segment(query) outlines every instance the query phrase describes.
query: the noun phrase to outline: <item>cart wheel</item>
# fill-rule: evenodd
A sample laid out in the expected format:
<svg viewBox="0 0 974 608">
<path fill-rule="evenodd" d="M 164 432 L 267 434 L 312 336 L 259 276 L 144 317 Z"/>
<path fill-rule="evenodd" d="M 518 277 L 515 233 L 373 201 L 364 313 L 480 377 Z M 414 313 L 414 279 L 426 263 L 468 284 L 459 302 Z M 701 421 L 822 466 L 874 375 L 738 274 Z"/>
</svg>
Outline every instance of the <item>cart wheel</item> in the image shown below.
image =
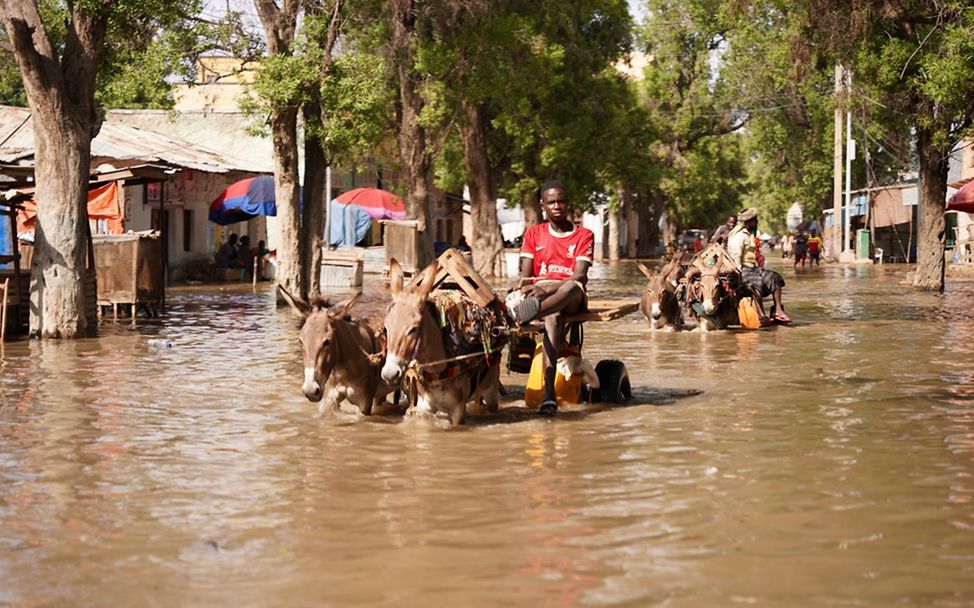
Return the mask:
<svg viewBox="0 0 974 608">
<path fill-rule="evenodd" d="M 621 404 L 631 399 L 632 395 L 630 380 L 624 363 L 617 360 L 602 360 L 597 364 L 595 369 L 599 378 L 600 388 L 591 390 L 591 398 L 592 402 L 612 403 Z"/>
</svg>

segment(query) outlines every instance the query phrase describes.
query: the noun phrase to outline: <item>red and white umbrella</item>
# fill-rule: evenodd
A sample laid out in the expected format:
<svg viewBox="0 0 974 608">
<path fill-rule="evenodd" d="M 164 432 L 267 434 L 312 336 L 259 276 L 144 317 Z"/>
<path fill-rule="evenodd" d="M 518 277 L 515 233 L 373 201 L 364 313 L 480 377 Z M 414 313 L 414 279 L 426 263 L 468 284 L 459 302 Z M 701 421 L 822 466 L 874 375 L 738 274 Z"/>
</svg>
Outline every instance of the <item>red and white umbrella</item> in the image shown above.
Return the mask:
<svg viewBox="0 0 974 608">
<path fill-rule="evenodd" d="M 946 207 L 946 211 L 956 211 L 970 213 L 974 213 L 974 179 L 968 181 L 960 187 L 954 195 L 949 198 Z"/>
<path fill-rule="evenodd" d="M 357 188 L 340 194 L 335 200 L 344 205 L 352 205 L 360 207 L 374 219 L 386 219 L 401 220 L 406 218 L 406 210 L 402 199 L 392 193 L 376 188 Z"/>
</svg>

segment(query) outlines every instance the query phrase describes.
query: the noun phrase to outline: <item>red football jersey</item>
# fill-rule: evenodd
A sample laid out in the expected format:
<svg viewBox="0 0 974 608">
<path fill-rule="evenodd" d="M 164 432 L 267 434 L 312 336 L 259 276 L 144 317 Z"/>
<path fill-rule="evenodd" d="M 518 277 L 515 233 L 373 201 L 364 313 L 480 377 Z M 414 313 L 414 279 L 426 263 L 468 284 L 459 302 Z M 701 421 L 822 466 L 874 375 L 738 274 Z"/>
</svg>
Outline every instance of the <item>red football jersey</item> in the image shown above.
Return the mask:
<svg viewBox="0 0 974 608">
<path fill-rule="evenodd" d="M 533 258 L 533 273 L 534 277 L 558 280 L 570 279 L 574 274 L 576 260 L 582 260 L 591 263 L 594 255 L 594 235 L 591 230 L 576 225 L 572 231 L 564 234 L 556 233 L 547 222 L 530 227 L 524 234 L 521 252 L 521 257 Z"/>
</svg>

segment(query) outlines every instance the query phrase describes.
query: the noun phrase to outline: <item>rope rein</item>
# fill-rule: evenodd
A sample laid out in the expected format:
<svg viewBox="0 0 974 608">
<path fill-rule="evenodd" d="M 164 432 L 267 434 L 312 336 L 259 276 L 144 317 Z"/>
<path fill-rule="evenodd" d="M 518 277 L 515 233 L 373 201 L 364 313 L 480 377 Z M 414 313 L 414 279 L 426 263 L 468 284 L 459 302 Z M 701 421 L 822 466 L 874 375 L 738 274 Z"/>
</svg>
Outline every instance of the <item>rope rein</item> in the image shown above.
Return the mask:
<svg viewBox="0 0 974 608">
<path fill-rule="evenodd" d="M 414 358 L 409 364 L 410 367 L 415 367 L 421 370 L 427 368 L 471 358 L 492 355 L 495 351 L 489 350 L 485 348 L 484 350 L 434 361 L 420 363 Z"/>
</svg>

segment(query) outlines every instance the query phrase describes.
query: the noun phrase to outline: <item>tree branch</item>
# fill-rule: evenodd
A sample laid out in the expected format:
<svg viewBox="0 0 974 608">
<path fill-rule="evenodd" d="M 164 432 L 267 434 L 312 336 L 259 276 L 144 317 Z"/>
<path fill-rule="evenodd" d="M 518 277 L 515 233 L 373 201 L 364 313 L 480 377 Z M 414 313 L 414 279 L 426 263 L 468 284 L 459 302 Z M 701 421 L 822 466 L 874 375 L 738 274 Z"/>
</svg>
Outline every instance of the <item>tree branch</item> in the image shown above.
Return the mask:
<svg viewBox="0 0 974 608">
<path fill-rule="evenodd" d="M 279 8 L 274 0 L 254 0 L 255 9 L 265 30 L 268 46 L 269 55 L 289 54 L 295 31 L 297 15 L 300 7 L 300 0 L 284 0 L 284 8 Z"/>
<path fill-rule="evenodd" d="M 904 65 L 901 71 L 900 78 L 902 81 L 909 65 L 912 61 L 914 57 L 918 54 L 932 34 L 940 28 L 942 13 L 938 15 L 937 22 L 929 31 L 913 52 Z"/>
<path fill-rule="evenodd" d="M 14 56 L 19 65 L 25 88 L 32 95 L 43 96 L 53 89 L 63 90 L 63 80 L 60 64 L 51 44 L 35 3 L 21 0 L 3 0 L 0 4 L 3 20 Z"/>
<path fill-rule="evenodd" d="M 107 30 L 107 17 L 90 13 L 77 5 L 72 10 L 71 20 L 67 25 L 67 35 L 62 63 L 66 96 L 70 99 L 77 110 L 92 114 L 94 120 L 94 92 L 98 68 Z"/>
</svg>

